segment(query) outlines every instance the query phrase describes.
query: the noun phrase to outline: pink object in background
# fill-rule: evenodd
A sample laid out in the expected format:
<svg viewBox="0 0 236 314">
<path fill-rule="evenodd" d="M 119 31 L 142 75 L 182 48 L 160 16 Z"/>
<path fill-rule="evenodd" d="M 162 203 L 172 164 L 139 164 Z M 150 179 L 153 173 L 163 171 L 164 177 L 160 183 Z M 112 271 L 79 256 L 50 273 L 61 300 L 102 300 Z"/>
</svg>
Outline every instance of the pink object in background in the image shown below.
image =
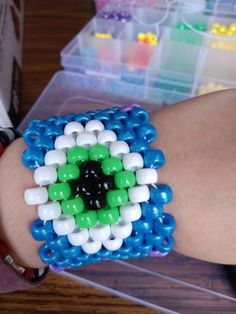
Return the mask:
<svg viewBox="0 0 236 314">
<path fill-rule="evenodd" d="M 95 0 L 96 6 L 97 13 L 98 12 L 100 12 L 104 6 L 108 4 L 110 1 L 111 0 Z"/>
</svg>

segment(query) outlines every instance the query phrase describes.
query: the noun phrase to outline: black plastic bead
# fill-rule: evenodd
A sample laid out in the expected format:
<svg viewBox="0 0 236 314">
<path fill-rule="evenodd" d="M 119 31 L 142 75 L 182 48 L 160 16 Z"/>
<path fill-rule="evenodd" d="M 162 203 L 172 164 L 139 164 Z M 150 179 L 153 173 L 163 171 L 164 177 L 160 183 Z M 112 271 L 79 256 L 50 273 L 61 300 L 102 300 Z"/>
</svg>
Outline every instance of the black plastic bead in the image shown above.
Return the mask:
<svg viewBox="0 0 236 314">
<path fill-rule="evenodd" d="M 80 176 L 83 177 L 95 178 L 102 174 L 102 170 L 101 165 L 99 162 L 90 160 L 85 162 L 80 165 Z"/>
<path fill-rule="evenodd" d="M 92 195 L 89 197 L 84 197 L 84 200 L 86 208 L 93 210 L 97 210 L 105 207 L 106 203 L 106 195 L 103 193 L 98 193 L 100 194 Z"/>
<path fill-rule="evenodd" d="M 100 191 L 107 191 L 113 189 L 115 189 L 114 177 L 112 176 L 106 176 L 104 175 L 100 177 L 96 180 L 97 189 Z"/>
</svg>

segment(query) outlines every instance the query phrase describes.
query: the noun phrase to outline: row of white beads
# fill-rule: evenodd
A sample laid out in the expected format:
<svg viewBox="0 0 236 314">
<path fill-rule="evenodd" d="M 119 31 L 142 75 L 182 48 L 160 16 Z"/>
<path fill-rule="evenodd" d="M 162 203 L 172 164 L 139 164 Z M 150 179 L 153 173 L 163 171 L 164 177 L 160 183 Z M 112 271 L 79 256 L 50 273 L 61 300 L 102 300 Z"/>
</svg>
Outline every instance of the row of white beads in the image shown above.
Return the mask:
<svg viewBox="0 0 236 314">
<path fill-rule="evenodd" d="M 81 246 L 84 252 L 91 254 L 97 253 L 102 247 L 102 245 L 107 249 L 112 251 L 120 248 L 123 242 L 123 240 L 131 235 L 133 227 L 131 222 L 125 222 L 121 217 L 116 224 L 111 225 L 103 225 L 99 223 L 94 227 L 87 229 L 88 228 L 81 229 L 76 227 L 74 217 L 62 215 L 57 219 L 53 219 L 53 227 L 55 232 L 59 235 L 67 235 L 68 240 L 72 245 L 77 246 Z"/>
</svg>

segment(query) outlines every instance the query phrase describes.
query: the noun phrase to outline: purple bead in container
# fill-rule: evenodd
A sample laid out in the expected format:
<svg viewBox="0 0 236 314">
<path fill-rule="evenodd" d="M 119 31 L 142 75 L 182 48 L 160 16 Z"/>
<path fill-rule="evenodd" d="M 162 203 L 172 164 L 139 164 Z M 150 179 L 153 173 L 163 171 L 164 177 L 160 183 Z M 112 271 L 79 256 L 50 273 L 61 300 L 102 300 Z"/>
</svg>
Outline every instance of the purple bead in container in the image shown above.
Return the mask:
<svg viewBox="0 0 236 314">
<path fill-rule="evenodd" d="M 124 11 L 120 12 L 116 11 L 104 11 L 106 12 L 102 12 L 99 16 L 104 19 L 112 19 L 116 21 L 124 22 L 128 22 L 132 20 L 132 15 L 129 13 Z"/>
</svg>

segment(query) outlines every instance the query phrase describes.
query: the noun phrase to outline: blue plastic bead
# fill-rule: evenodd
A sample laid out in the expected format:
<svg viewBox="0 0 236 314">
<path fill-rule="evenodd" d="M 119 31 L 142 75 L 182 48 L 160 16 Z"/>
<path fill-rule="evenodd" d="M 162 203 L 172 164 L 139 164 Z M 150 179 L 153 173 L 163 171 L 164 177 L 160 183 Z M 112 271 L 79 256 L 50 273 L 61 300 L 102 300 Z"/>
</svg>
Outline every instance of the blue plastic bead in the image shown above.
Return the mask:
<svg viewBox="0 0 236 314">
<path fill-rule="evenodd" d="M 129 255 L 129 258 L 138 258 L 142 256 L 140 255 L 142 255 L 140 251 L 131 251 Z"/>
<path fill-rule="evenodd" d="M 150 234 L 147 234 L 145 237 L 145 239 L 146 243 L 154 246 L 157 246 L 161 244 L 161 242 L 163 239 L 162 235 L 158 233 L 154 233 Z"/>
<path fill-rule="evenodd" d="M 176 223 L 175 220 L 172 215 L 168 214 L 169 213 L 164 213 L 162 218 L 158 219 L 155 223 L 154 226 L 154 230 L 160 232 L 163 236 L 167 236 L 171 235 L 174 231 L 176 227 Z"/>
<path fill-rule="evenodd" d="M 64 129 L 65 125 L 69 123 L 70 121 L 67 117 L 63 116 L 65 117 L 61 116 L 63 117 L 58 117 L 57 122 L 56 120 L 56 125 L 59 126 Z"/>
<path fill-rule="evenodd" d="M 144 243 L 146 244 L 142 244 L 138 249 L 135 248 L 134 250 L 139 250 L 143 257 L 147 256 L 152 249 L 153 248 L 153 244 L 149 243 Z"/>
<path fill-rule="evenodd" d="M 124 255 L 121 254 L 119 259 L 129 259 L 129 255 L 123 254 Z"/>
<path fill-rule="evenodd" d="M 78 268 L 84 265 L 84 263 L 81 259 L 77 258 L 73 259 L 70 263 L 70 267 L 74 268 Z"/>
<path fill-rule="evenodd" d="M 157 132 L 155 128 L 150 124 L 145 124 L 141 126 L 136 130 L 136 131 L 139 138 L 143 138 L 144 139 L 148 142 L 150 143 L 156 140 L 157 138 Z"/>
<path fill-rule="evenodd" d="M 102 257 L 100 258 L 106 259 L 110 258 L 110 257 L 112 253 L 113 252 L 106 249 L 102 248 L 97 254 L 97 256 Z"/>
<path fill-rule="evenodd" d="M 120 121 L 116 120 L 113 120 L 112 118 L 112 120 L 105 122 L 106 129 L 111 130 L 113 130 L 115 132 L 120 130 L 124 128 L 124 126 Z"/>
<path fill-rule="evenodd" d="M 29 169 L 34 169 L 38 167 L 39 166 L 43 166 L 44 164 L 44 154 L 40 148 L 34 147 L 30 147 L 26 148 L 22 155 L 22 162 L 25 167 Z"/>
<path fill-rule="evenodd" d="M 52 136 L 57 137 L 64 134 L 63 130 L 60 126 L 56 126 L 50 125 L 52 126 L 48 126 L 46 130 L 47 131 L 45 131 L 48 136 Z"/>
<path fill-rule="evenodd" d="M 149 148 L 149 144 L 146 140 L 142 139 L 135 139 L 137 140 L 133 140 L 135 141 L 131 143 L 130 148 L 131 152 L 140 152 L 138 153 L 144 152 Z"/>
<path fill-rule="evenodd" d="M 61 252 L 62 256 L 65 256 L 63 257 L 71 259 L 77 257 L 81 252 L 81 247 L 79 246 L 70 246 L 62 248 Z"/>
<path fill-rule="evenodd" d="M 128 254 L 132 251 L 132 247 L 127 246 L 123 244 L 119 250 L 117 251 L 122 255 L 130 255 Z"/>
<path fill-rule="evenodd" d="M 152 220 L 148 220 L 141 218 L 141 219 L 134 222 L 133 223 L 133 229 L 139 233 L 143 234 L 144 235 L 148 233 L 152 230 L 153 226 L 153 222 Z"/>
<path fill-rule="evenodd" d="M 69 121 L 69 122 L 74 121 L 76 114 L 74 113 L 70 113 L 66 115 L 63 117 Z"/>
<path fill-rule="evenodd" d="M 111 118 L 117 110 L 119 108 L 109 108 L 104 110 L 103 109 L 104 114 L 106 114 L 110 115 Z"/>
<path fill-rule="evenodd" d="M 110 259 L 117 260 L 115 259 L 120 259 L 121 255 L 118 251 L 120 250 L 115 250 L 117 251 L 113 251 L 110 257 Z"/>
<path fill-rule="evenodd" d="M 136 135 L 132 129 L 125 127 L 119 131 L 118 134 L 118 140 L 120 140 L 128 142 L 130 141 L 130 142 L 135 140 L 136 136 Z"/>
<path fill-rule="evenodd" d="M 79 122 L 83 124 L 87 123 L 90 119 L 89 116 L 88 116 L 85 114 L 79 114 L 75 116 L 75 121 Z"/>
<path fill-rule="evenodd" d="M 60 257 L 60 252 L 59 250 L 55 250 L 55 251 L 50 249 L 46 243 L 42 245 L 39 250 L 39 255 L 42 261 L 46 264 L 56 264 Z"/>
<path fill-rule="evenodd" d="M 58 236 L 54 233 L 52 237 L 51 238 L 47 240 L 47 244 L 50 249 L 54 250 L 59 249 L 57 250 L 61 250 L 61 249 L 69 246 L 69 244 L 67 236 Z"/>
<path fill-rule="evenodd" d="M 150 189 L 151 201 L 156 204 L 166 204 L 172 201 L 173 197 L 172 191 L 170 187 L 170 186 L 163 184 L 159 184 L 155 186 L 157 187 L 153 187 Z"/>
<path fill-rule="evenodd" d="M 158 169 L 162 167 L 165 163 L 166 162 L 165 157 L 162 151 L 157 149 L 155 150 L 148 150 L 144 152 L 144 157 L 143 155 L 144 163 L 145 167 L 149 168 L 153 168 Z"/>
<path fill-rule="evenodd" d="M 143 240 L 143 234 L 141 233 L 136 232 L 132 232 L 131 236 L 130 236 L 124 240 L 126 246 L 134 248 L 134 247 L 138 247 L 142 244 Z"/>
<path fill-rule="evenodd" d="M 30 146 L 36 146 L 37 141 L 38 142 L 41 135 L 40 131 L 36 130 L 28 129 L 26 129 L 23 134 L 23 138 L 25 143 L 26 144 Z"/>
<path fill-rule="evenodd" d="M 96 113 L 94 118 L 102 122 L 109 121 L 110 119 L 110 114 L 102 112 L 98 112 L 100 113 Z"/>
<path fill-rule="evenodd" d="M 62 256 L 61 256 L 56 263 L 56 266 L 62 268 L 66 268 L 70 266 L 71 260 L 70 258 L 65 258 Z"/>
<path fill-rule="evenodd" d="M 54 116 L 52 116 L 48 118 L 48 122 L 49 121 L 51 125 L 56 125 L 56 123 L 58 119 L 58 117 Z"/>
<path fill-rule="evenodd" d="M 158 246 L 156 246 L 154 247 L 162 253 L 166 253 L 170 252 L 173 248 L 175 243 L 173 237 L 171 236 L 167 236 L 169 237 L 165 237 Z"/>
<path fill-rule="evenodd" d="M 125 123 L 129 118 L 129 116 L 126 112 L 119 110 L 115 112 L 113 116 L 113 119 L 118 120 L 119 120 Z"/>
<path fill-rule="evenodd" d="M 158 204 L 154 204 L 149 202 L 144 202 L 146 203 L 142 203 L 141 207 L 142 209 L 142 213 L 144 217 L 148 220 L 157 219 L 157 218 L 162 216 L 163 212 L 163 205 L 159 203 Z"/>
<path fill-rule="evenodd" d="M 95 119 L 95 112 L 93 111 L 90 111 L 86 112 L 86 114 L 89 118 L 90 119 Z"/>
<path fill-rule="evenodd" d="M 141 126 L 143 124 L 141 124 L 139 119 L 135 118 L 131 118 L 133 117 L 129 118 L 129 120 L 127 120 L 126 125 L 128 127 L 134 129 L 132 128 L 137 128 Z"/>
<path fill-rule="evenodd" d="M 98 263 L 103 259 L 97 255 L 93 254 L 95 255 L 90 255 L 90 262 L 94 263 Z"/>
<path fill-rule="evenodd" d="M 31 121 L 30 122 L 28 126 L 28 129 L 33 129 L 37 127 L 38 125 L 42 120 L 38 119 L 35 119 Z"/>
<path fill-rule="evenodd" d="M 41 219 L 37 219 L 35 220 L 34 220 L 30 227 L 32 236 L 36 241 L 45 241 L 50 238 L 53 233 L 53 230 L 52 221 L 47 221 L 45 224 Z"/>
<path fill-rule="evenodd" d="M 136 107 L 132 109 L 130 113 L 131 117 L 139 118 L 138 119 L 142 122 L 140 123 L 145 123 L 149 121 L 149 114 L 147 110 L 141 107 Z"/>
</svg>

